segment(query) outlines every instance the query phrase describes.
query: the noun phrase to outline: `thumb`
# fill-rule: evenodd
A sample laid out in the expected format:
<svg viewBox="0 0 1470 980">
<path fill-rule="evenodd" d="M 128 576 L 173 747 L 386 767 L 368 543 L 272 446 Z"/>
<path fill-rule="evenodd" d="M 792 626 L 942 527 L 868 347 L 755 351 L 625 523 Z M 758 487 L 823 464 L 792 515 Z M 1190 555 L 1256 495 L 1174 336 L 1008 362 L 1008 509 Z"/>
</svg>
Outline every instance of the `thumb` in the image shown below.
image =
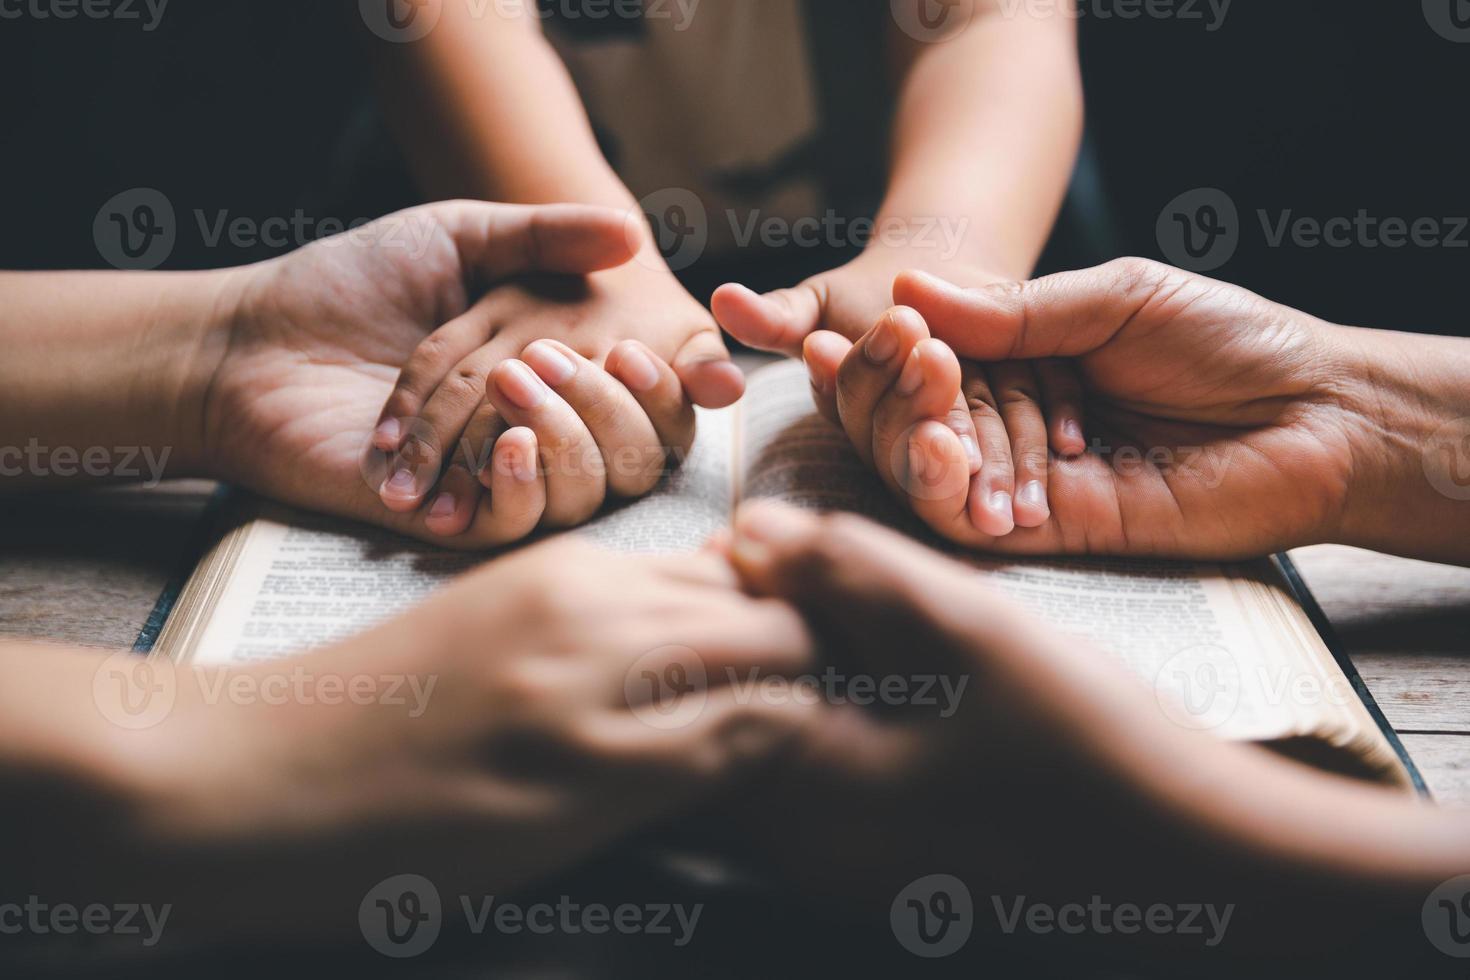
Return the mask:
<svg viewBox="0 0 1470 980">
<path fill-rule="evenodd" d="M 732 405 L 743 396 L 745 389 L 745 377 L 733 361 L 717 329 L 710 325 L 695 332 L 676 354 L 671 364 L 692 403 L 702 408 L 719 409 Z"/>
<path fill-rule="evenodd" d="M 716 319 L 724 330 L 741 343 L 758 350 L 777 352 L 792 356 L 799 356 L 806 337 L 820 327 L 825 306 L 824 298 L 817 287 L 806 284 L 761 295 L 740 284 L 728 284 L 715 291 L 711 301 L 711 307 Z"/>
<path fill-rule="evenodd" d="M 637 238 L 630 229 L 629 215 L 615 209 L 583 205 L 514 205 L 464 201 L 430 205 L 381 219 L 385 228 L 392 228 L 396 222 L 412 228 L 419 215 L 436 221 L 455 245 L 464 267 L 494 280 L 531 272 L 570 274 L 590 273 L 623 265 L 635 255 Z"/>
<path fill-rule="evenodd" d="M 893 532 L 853 515 L 819 516 L 771 501 L 755 501 L 742 507 L 736 519 L 730 556 L 747 590 L 759 596 L 785 600 L 799 608 L 820 634 L 848 642 L 856 656 L 868 663 L 892 661 L 897 668 L 913 669 L 915 657 L 937 658 L 926 666 L 965 671 L 973 666 L 969 648 L 1003 632 L 1018 615 L 1006 602 L 983 588 L 975 572 Z"/>
<path fill-rule="evenodd" d="M 1085 356 L 1109 344 L 1137 318 L 1170 280 L 1186 275 L 1162 264 L 1140 259 L 1120 259 L 1092 269 L 1058 274 L 1022 283 L 1006 283 L 966 290 L 923 272 L 902 272 L 893 287 L 895 302 L 915 308 L 926 320 L 934 336 L 947 342 L 961 356 L 983 361 Z"/>
</svg>

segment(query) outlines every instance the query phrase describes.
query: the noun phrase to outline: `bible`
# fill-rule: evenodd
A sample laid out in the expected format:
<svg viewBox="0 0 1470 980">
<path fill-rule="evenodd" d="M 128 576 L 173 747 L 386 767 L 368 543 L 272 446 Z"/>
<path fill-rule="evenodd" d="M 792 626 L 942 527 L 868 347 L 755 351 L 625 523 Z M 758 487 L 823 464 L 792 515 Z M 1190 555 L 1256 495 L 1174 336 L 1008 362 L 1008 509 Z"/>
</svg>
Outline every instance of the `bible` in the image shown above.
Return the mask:
<svg viewBox="0 0 1470 980">
<path fill-rule="evenodd" d="M 1345 658 L 1336 658 L 1293 591 L 1291 566 L 1267 559 L 1246 564 L 1186 563 L 1133 559 L 1019 560 L 958 555 L 993 587 L 1009 595 L 1043 619 L 1122 661 L 1156 692 L 1162 710 L 1179 724 L 1266 746 L 1318 767 L 1411 789 L 1420 784 L 1408 757 Z M 410 606 L 486 557 L 439 550 L 383 532 L 304 514 L 243 496 L 228 506 L 226 523 L 179 594 L 152 652 L 181 664 L 230 665 L 290 656 L 365 629 Z M 728 523 L 742 499 L 768 497 L 815 509 L 854 511 L 923 538 L 925 532 L 852 452 L 845 435 L 814 412 L 805 371 L 798 362 L 782 362 L 753 371 L 746 399 L 729 410 L 700 412 L 698 439 L 689 455 L 653 494 L 612 509 L 575 533 L 611 549 L 640 553 L 693 551 Z"/>
</svg>

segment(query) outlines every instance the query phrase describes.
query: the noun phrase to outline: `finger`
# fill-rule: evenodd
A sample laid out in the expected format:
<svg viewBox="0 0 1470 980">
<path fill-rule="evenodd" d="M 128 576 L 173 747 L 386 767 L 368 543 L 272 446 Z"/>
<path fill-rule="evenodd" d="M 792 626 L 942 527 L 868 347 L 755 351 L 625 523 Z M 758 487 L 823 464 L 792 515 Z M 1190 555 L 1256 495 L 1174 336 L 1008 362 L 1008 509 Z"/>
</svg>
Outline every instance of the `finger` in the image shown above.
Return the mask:
<svg viewBox="0 0 1470 980">
<path fill-rule="evenodd" d="M 383 409 L 373 440 L 374 447 L 383 452 L 396 452 L 402 448 L 414 420 L 419 418 L 432 394 L 441 386 L 454 368 L 488 341 L 491 336 L 489 321 L 474 309 L 430 333 L 409 356 Z"/>
<path fill-rule="evenodd" d="M 837 377 L 843 360 L 852 352 L 854 344 L 835 332 L 817 331 L 808 336 L 803 346 L 803 358 L 807 366 L 815 403 L 820 414 L 838 427 L 842 425 L 837 403 Z"/>
<path fill-rule="evenodd" d="M 730 354 L 717 330 L 711 328 L 700 330 L 689 339 L 673 359 L 672 366 L 693 403 L 702 407 L 714 409 L 727 407 L 740 399 L 745 391 L 745 378 L 731 359 Z"/>
<path fill-rule="evenodd" d="M 917 309 L 929 323 L 934 335 L 946 340 L 962 356 L 986 361 L 1084 356 L 1108 344 L 1172 283 L 1191 281 L 1185 273 L 1142 259 L 1121 259 L 1093 269 L 1063 273 L 1024 283 L 1009 283 L 968 290 L 920 272 L 904 272 L 895 280 L 894 299 Z"/>
<path fill-rule="evenodd" d="M 969 505 L 971 523 L 982 533 L 992 537 L 1002 537 L 1011 533 L 1015 527 L 1013 504 L 1015 475 L 1009 436 L 983 367 L 969 364 L 964 372 L 963 393 L 978 435 L 982 459 L 982 469 L 972 478 Z"/>
<path fill-rule="evenodd" d="M 1047 424 L 1041 408 L 1035 374 L 1027 362 L 1003 362 L 989 366 L 988 371 L 993 392 L 1010 441 L 1016 490 L 1013 505 L 1015 526 L 1026 528 L 1040 527 L 1049 519 L 1048 486 L 1049 462 Z"/>
<path fill-rule="evenodd" d="M 742 285 L 732 283 L 720 287 L 714 294 L 711 301 L 712 310 L 721 328 L 746 346 L 759 350 L 783 353 L 789 356 L 799 356 L 806 337 L 819 328 L 826 305 L 825 297 L 817 286 L 810 283 L 761 295 Z"/>
<path fill-rule="evenodd" d="M 1071 459 L 1086 452 L 1086 438 L 1083 426 L 1083 391 L 1075 362 L 1056 359 L 1044 359 L 1033 362 L 1041 392 L 1042 402 L 1052 448 L 1061 456 Z"/>
<path fill-rule="evenodd" d="M 484 494 L 484 489 L 463 463 L 456 461 L 445 473 L 424 515 L 424 524 L 428 534 L 448 538 L 456 537 L 468 530 L 473 521 Z"/>
<path fill-rule="evenodd" d="M 596 513 L 606 499 L 606 474 L 602 456 L 588 429 L 572 408 L 549 388 L 526 363 L 513 359 L 502 362 L 492 370 L 485 394 L 509 424 L 530 428 L 536 435 L 541 465 L 545 477 L 547 498 L 544 521 L 550 527 L 571 527 L 584 522 Z"/>
<path fill-rule="evenodd" d="M 961 399 L 961 366 L 951 350 L 939 340 L 927 339 L 916 345 L 898 381 L 879 403 L 874 420 L 873 455 L 879 475 L 892 490 L 904 497 L 920 517 L 937 528 L 949 527 L 965 514 L 972 470 L 970 457 L 957 430 L 966 431 L 971 445 L 975 445 L 973 425 Z"/>
<path fill-rule="evenodd" d="M 466 435 L 472 422 L 476 422 L 475 438 L 480 440 L 499 424 L 498 412 L 484 400 L 486 380 L 490 370 L 502 357 L 495 345 L 479 347 L 457 365 L 430 396 L 391 469 L 393 475 L 382 490 L 384 505 L 397 512 L 407 512 L 421 506 L 455 455 L 467 442 Z M 411 460 L 416 477 L 411 487 L 399 475 L 409 466 Z M 465 459 L 467 471 L 471 460 Z"/>
<path fill-rule="evenodd" d="M 662 476 L 666 458 L 658 433 L 641 406 L 625 387 L 604 370 L 563 344 L 549 340 L 539 340 L 527 347 L 521 358 L 581 419 L 602 455 L 608 491 L 622 497 L 638 497 L 652 489 Z"/>
<path fill-rule="evenodd" d="M 704 587 L 679 590 L 677 608 L 670 609 L 659 621 L 657 635 L 671 640 L 645 651 L 629 650 L 631 664 L 609 663 L 609 674 L 616 688 L 615 698 L 625 704 L 629 695 L 647 701 L 657 694 L 656 688 L 629 689 L 624 682 L 624 670 L 637 670 L 643 678 L 672 678 L 677 673 L 681 684 L 692 687 L 713 688 L 737 681 L 745 683 L 761 674 L 787 675 L 810 668 L 815 644 L 802 616 L 788 604 L 772 599 L 751 599 L 738 590 L 738 582 L 730 582 L 723 591 Z"/>
<path fill-rule="evenodd" d="M 454 461 L 463 460 L 471 472 L 486 490 L 490 489 L 493 481 L 491 464 L 498 441 L 506 431 L 507 426 L 498 409 L 487 399 L 482 399 L 464 430 L 457 444 L 446 449 Z"/>
<path fill-rule="evenodd" d="M 893 532 L 851 515 L 815 516 L 769 500 L 744 504 L 734 522 L 733 560 L 748 592 L 781 599 L 798 606 L 823 643 L 846 639 L 855 655 L 866 660 L 900 659 L 912 670 L 912 657 L 969 662 L 973 645 L 1004 640 L 1020 617 L 1012 606 L 985 588 L 975 572 Z M 924 642 L 936 633 L 964 633 L 964 644 Z"/>
<path fill-rule="evenodd" d="M 484 497 L 470 530 L 472 535 L 486 546 L 501 546 L 519 541 L 535 532 L 545 512 L 547 494 L 545 481 L 539 470 L 538 442 L 535 433 L 529 428 L 517 427 L 508 430 L 496 441 L 489 465 L 483 470 L 482 483 L 488 484 L 489 494 Z"/>
<path fill-rule="evenodd" d="M 614 348 L 607 359 L 606 370 L 630 392 L 656 430 L 660 443 L 673 458 L 675 463 L 683 463 L 693 445 L 696 433 L 696 415 L 678 377 L 669 365 L 638 341 L 626 341 Z"/>
<path fill-rule="evenodd" d="M 602 751 L 611 753 L 618 762 L 620 784 L 648 780 L 656 785 L 660 793 L 643 795 L 664 802 L 670 790 L 691 797 L 705 785 L 725 783 L 774 758 L 819 723 L 824 707 L 796 697 L 749 697 L 730 687 L 690 692 L 682 695 L 689 703 L 661 703 L 661 714 L 641 705 L 629 713 L 621 711 L 593 717 L 584 735 Z"/>
<path fill-rule="evenodd" d="M 916 344 L 930 337 L 923 320 L 912 309 L 897 307 L 885 312 L 871 331 L 855 345 L 841 365 L 837 380 L 837 404 L 842 424 L 858 454 L 869 464 L 873 463 L 873 419 L 880 400 L 897 381 Z"/>
<path fill-rule="evenodd" d="M 535 271 L 568 274 L 589 273 L 620 266 L 634 257 L 644 234 L 626 211 L 588 205 L 517 205 L 454 201 L 404 213 L 411 216 L 421 209 L 435 216 L 457 247 L 464 267 L 495 280 Z"/>
</svg>

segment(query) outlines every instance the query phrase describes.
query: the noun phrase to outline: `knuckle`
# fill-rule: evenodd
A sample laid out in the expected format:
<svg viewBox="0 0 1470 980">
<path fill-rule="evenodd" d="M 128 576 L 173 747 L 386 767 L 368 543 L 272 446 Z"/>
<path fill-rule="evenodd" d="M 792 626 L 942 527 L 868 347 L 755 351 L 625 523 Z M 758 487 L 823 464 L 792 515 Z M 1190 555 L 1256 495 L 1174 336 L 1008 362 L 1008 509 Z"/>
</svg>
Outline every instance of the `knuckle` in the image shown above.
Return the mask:
<svg viewBox="0 0 1470 980">
<path fill-rule="evenodd" d="M 1125 292 L 1132 293 L 1142 289 L 1153 289 L 1163 280 L 1173 274 L 1174 270 L 1163 264 L 1150 259 L 1134 256 L 1129 256 L 1110 261 L 1104 268 L 1110 279 L 1118 284 Z"/>
<path fill-rule="evenodd" d="M 1049 466 L 1050 460 L 1049 454 L 1045 449 L 1037 447 L 1029 447 L 1015 454 L 1015 461 L 1017 468 L 1029 474 L 1036 474 L 1045 473 Z"/>
<path fill-rule="evenodd" d="M 1037 389 L 1028 382 L 1019 382 L 1008 386 L 1001 390 L 997 399 L 999 406 L 1007 408 L 1030 408 L 1039 405 L 1039 397 Z"/>
</svg>

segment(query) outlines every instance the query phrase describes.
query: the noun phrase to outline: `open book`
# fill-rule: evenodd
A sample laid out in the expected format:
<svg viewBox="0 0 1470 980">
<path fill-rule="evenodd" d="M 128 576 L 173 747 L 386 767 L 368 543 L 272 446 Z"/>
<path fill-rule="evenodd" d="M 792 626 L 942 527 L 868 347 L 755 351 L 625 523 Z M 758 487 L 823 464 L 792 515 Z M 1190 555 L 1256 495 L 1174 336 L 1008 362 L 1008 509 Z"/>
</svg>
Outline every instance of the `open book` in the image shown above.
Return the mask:
<svg viewBox="0 0 1470 980">
<path fill-rule="evenodd" d="M 1085 638 L 1119 658 L 1155 688 L 1162 710 L 1183 725 L 1264 744 L 1320 767 L 1410 787 L 1410 771 L 1270 561 L 1232 565 L 1127 560 L 1021 561 L 971 560 L 980 575 L 1061 629 Z M 201 664 L 229 664 L 282 657 L 356 633 L 410 606 L 481 558 L 433 549 L 398 537 L 249 501 L 191 576 L 158 640 L 154 654 Z M 652 495 L 613 511 L 577 532 L 609 548 L 633 552 L 691 552 L 727 523 L 743 498 L 772 497 L 812 508 L 853 510 L 922 537 L 924 532 L 850 450 L 844 435 L 814 413 L 804 369 L 793 362 L 766 366 L 752 373 L 747 399 L 730 410 L 701 413 L 698 442 L 682 466 Z"/>
</svg>

